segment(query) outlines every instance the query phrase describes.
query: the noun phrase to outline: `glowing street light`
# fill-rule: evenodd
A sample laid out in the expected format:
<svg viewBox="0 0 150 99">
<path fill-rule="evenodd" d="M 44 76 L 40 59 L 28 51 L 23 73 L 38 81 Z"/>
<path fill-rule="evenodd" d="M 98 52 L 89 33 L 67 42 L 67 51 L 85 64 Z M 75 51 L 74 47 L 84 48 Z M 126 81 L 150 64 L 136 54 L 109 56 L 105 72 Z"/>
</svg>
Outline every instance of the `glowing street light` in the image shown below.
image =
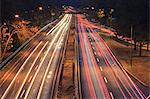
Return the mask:
<svg viewBox="0 0 150 99">
<path fill-rule="evenodd" d="M 85 8 L 88 9 L 89 9 L 89 7 Z"/>
<path fill-rule="evenodd" d="M 15 16 L 15 18 L 19 18 L 20 17 L 17 13 Z"/>
<path fill-rule="evenodd" d="M 94 10 L 94 7 L 91 7 L 92 10 Z"/>
<path fill-rule="evenodd" d="M 39 7 L 40 12 L 42 9 L 43 11 L 43 7 Z"/>
</svg>

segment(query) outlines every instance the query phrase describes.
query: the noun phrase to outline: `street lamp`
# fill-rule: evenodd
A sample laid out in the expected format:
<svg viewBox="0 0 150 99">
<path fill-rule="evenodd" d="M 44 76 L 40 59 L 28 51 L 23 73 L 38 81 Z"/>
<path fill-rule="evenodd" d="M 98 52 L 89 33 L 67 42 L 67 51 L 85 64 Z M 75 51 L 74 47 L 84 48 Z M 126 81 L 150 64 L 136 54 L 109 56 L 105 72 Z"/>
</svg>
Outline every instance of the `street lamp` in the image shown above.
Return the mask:
<svg viewBox="0 0 150 99">
<path fill-rule="evenodd" d="M 42 9 L 43 11 L 43 7 L 39 7 L 40 12 Z"/>
<path fill-rule="evenodd" d="M 53 16 L 55 16 L 55 13 L 53 12 L 50 14 Z"/>
<path fill-rule="evenodd" d="M 131 45 L 130 52 L 130 65 L 132 69 L 132 44 L 133 32 L 133 26 L 131 24 L 131 35 L 130 33 L 131 37 L 131 43 L 130 47 Z"/>
<path fill-rule="evenodd" d="M 91 7 L 92 10 L 94 10 L 94 7 Z"/>
<path fill-rule="evenodd" d="M 17 13 L 15 16 L 15 18 L 19 18 L 20 17 Z"/>
</svg>

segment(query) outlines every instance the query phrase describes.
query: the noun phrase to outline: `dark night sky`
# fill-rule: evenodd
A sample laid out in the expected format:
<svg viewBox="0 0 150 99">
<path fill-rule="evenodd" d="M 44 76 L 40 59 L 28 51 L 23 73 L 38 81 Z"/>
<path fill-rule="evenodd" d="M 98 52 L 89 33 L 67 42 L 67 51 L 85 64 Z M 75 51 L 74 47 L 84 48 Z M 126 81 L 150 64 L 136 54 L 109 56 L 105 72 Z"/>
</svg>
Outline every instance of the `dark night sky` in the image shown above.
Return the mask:
<svg viewBox="0 0 150 99">
<path fill-rule="evenodd" d="M 28 10 L 32 10 L 36 8 L 38 6 L 42 6 L 47 7 L 48 5 L 51 6 L 59 8 L 63 7 L 61 6 L 63 5 L 67 5 L 72 6 L 76 8 L 81 8 L 89 6 L 89 7 L 93 6 L 97 8 L 98 8 L 102 7 L 101 8 L 105 6 L 104 1 L 106 0 L 1 0 L 2 4 L 1 5 L 2 11 L 1 9 L 2 17 L 7 17 L 11 16 L 10 17 L 14 15 L 14 13 L 18 12 L 21 13 L 23 11 Z"/>
<path fill-rule="evenodd" d="M 97 7 L 98 8 L 104 6 L 104 1 L 106 0 L 2 0 L 2 8 L 5 7 L 9 7 L 8 4 L 10 4 L 14 7 L 16 7 L 16 9 L 26 9 L 35 8 L 33 7 L 40 4 L 45 5 L 53 5 L 59 7 L 60 7 L 64 4 L 66 5 L 70 5 L 78 8 L 78 7 L 93 6 Z"/>
</svg>

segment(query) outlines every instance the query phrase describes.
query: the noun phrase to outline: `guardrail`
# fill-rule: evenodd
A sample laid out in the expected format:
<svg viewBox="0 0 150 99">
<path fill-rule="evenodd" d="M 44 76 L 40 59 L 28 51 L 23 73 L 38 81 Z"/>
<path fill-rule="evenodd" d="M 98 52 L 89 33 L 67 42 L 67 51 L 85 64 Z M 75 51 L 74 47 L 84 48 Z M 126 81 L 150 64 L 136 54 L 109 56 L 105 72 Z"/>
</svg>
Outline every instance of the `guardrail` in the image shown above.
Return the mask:
<svg viewBox="0 0 150 99">
<path fill-rule="evenodd" d="M 77 73 L 74 78 L 75 78 L 75 94 L 78 98 L 76 99 L 80 98 L 78 99 L 82 99 L 81 85 L 80 76 L 80 71 L 79 58 L 79 43 L 78 45 L 79 42 L 78 41 L 79 37 L 78 39 L 78 35 L 75 31 L 76 40 L 75 41 L 75 48 L 76 56 L 75 69 L 75 73 Z"/>
<path fill-rule="evenodd" d="M 14 57 L 17 53 L 21 51 L 21 49 L 22 49 L 34 38 L 39 34 L 45 29 L 46 29 L 53 24 L 59 20 L 57 19 L 52 22 L 48 24 L 42 28 L 34 35 L 24 43 L 12 54 L 7 58 L 5 58 L 7 59 L 3 61 L 0 65 L 0 69 L 1 69 Z M 63 16 L 62 14 L 61 17 L 59 19 Z"/>
</svg>

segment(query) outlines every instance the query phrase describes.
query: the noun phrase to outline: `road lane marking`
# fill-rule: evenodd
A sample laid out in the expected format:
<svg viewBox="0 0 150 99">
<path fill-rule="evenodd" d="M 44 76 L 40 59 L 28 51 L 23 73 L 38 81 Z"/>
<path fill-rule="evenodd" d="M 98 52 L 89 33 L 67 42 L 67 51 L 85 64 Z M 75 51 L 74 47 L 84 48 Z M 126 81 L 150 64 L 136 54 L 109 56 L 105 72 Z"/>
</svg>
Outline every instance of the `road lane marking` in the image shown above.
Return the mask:
<svg viewBox="0 0 150 99">
<path fill-rule="evenodd" d="M 34 70 L 36 70 L 38 66 L 37 64 Z"/>
<path fill-rule="evenodd" d="M 30 73 L 37 60 L 44 49 L 47 45 L 48 43 L 48 41 L 47 41 L 42 48 L 36 57 L 32 64 L 25 77 L 22 84 L 21 85 L 21 86 L 17 92 L 16 97 L 17 98 L 18 98 L 21 91 Z"/>
<path fill-rule="evenodd" d="M 96 52 L 93 53 L 96 55 Z"/>
<path fill-rule="evenodd" d="M 105 78 L 107 77 L 104 77 L 104 81 L 107 83 L 108 83 L 107 79 Z"/>
<path fill-rule="evenodd" d="M 17 77 L 20 73 L 29 59 L 32 55 L 38 48 L 42 43 L 42 41 L 40 41 L 40 42 L 36 47 L 31 53 L 25 61 L 15 76 L 11 82 L 2 96 L 1 99 L 5 99 L 5 98 L 8 93 L 8 92 L 12 86 L 15 81 Z"/>
<path fill-rule="evenodd" d="M 25 93 L 25 89 L 24 89 L 21 94 L 20 97 L 21 99 L 24 93 Z"/>
<path fill-rule="evenodd" d="M 97 58 L 97 62 L 99 62 L 99 58 Z"/>
<path fill-rule="evenodd" d="M 50 71 L 49 74 L 52 74 L 52 71 Z"/>
<path fill-rule="evenodd" d="M 46 53 L 45 51 L 44 54 Z"/>
<path fill-rule="evenodd" d="M 51 75 L 48 75 L 47 78 L 51 78 Z"/>
<path fill-rule="evenodd" d="M 94 47 L 91 48 L 94 50 Z"/>
<path fill-rule="evenodd" d="M 58 46 L 59 48 L 59 44 L 61 40 L 62 38 L 63 40 L 63 33 L 64 33 L 68 30 L 65 28 L 62 33 L 60 38 L 59 39 L 57 43 L 58 43 L 56 47 L 55 48 L 50 60 L 47 68 L 43 79 L 41 84 L 37 98 L 37 99 L 41 99 L 40 98 L 44 84 L 44 82 L 46 78 L 47 75 L 47 78 L 51 78 L 52 71 L 50 71 L 48 77 L 47 74 L 50 67 L 50 65 L 52 62 L 52 61 L 57 49 Z M 71 16 L 70 19 L 71 21 Z M 66 29 L 66 30 L 65 31 L 65 29 Z"/>
<path fill-rule="evenodd" d="M 102 67 L 100 65 L 100 70 L 103 71 Z"/>
<path fill-rule="evenodd" d="M 31 75 L 28 81 L 29 83 L 31 81 L 32 77 Z"/>
<path fill-rule="evenodd" d="M 43 57 L 41 57 L 40 61 L 42 61 Z"/>
<path fill-rule="evenodd" d="M 110 93 L 111 99 L 114 99 L 113 93 L 111 91 Z"/>
</svg>

